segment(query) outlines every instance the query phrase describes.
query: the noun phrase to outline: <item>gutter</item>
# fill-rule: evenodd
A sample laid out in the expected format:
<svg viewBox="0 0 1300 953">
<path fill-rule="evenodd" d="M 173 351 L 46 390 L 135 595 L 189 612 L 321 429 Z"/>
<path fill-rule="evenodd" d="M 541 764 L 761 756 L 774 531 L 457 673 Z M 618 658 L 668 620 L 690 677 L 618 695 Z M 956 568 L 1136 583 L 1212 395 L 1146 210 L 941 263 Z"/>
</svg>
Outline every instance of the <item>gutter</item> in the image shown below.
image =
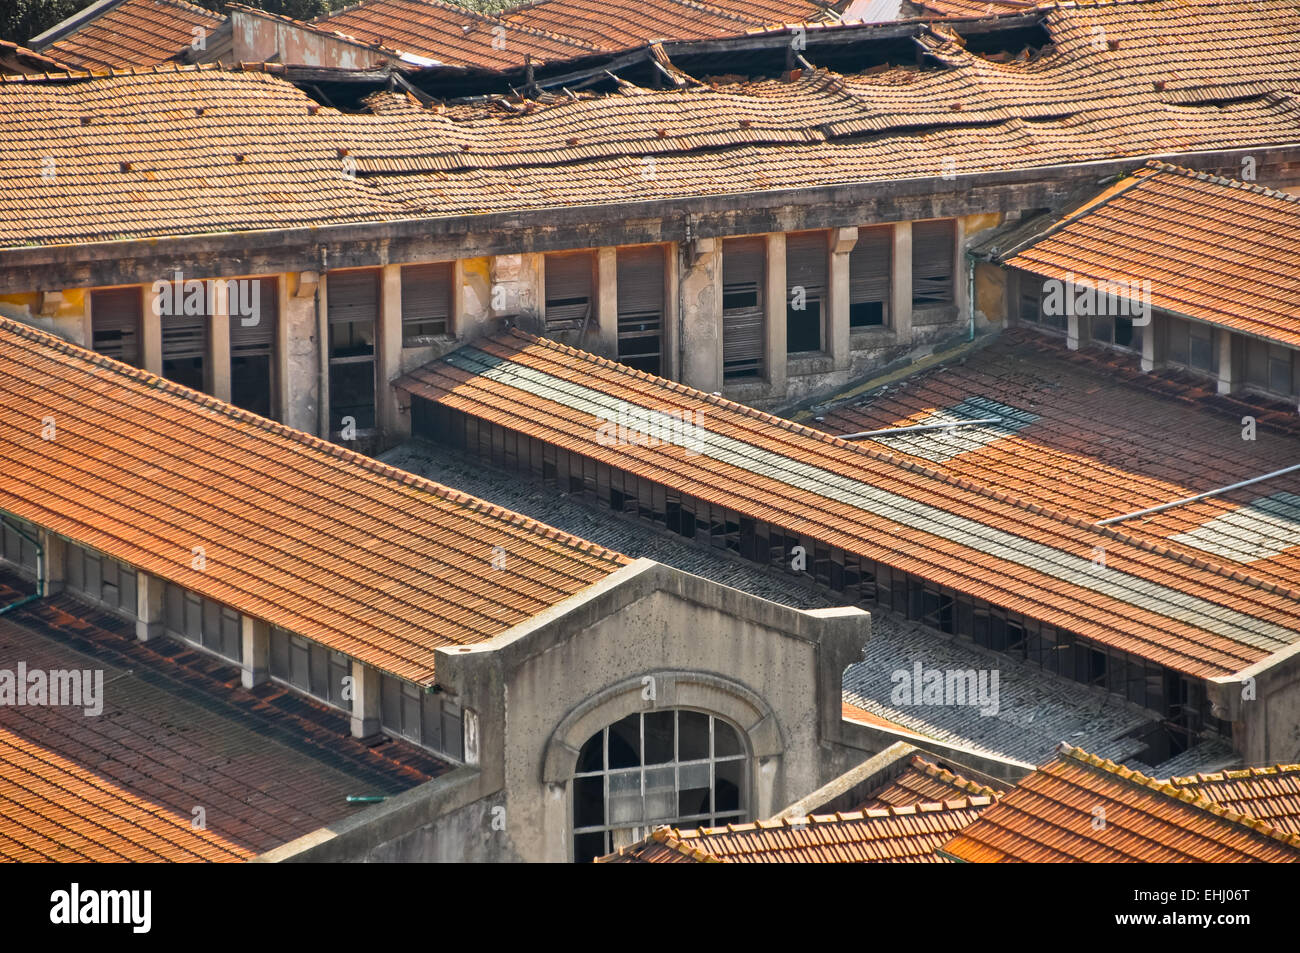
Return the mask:
<svg viewBox="0 0 1300 953">
<path fill-rule="evenodd" d="M 37 550 L 37 588 L 34 594 L 24 597 L 10 604 L 0 607 L 0 615 L 4 615 L 13 610 L 45 597 L 45 558 L 44 549 L 38 538 L 30 536 L 7 518 L 0 516 L 0 521 L 12 529 L 25 539 L 33 543 Z"/>
</svg>

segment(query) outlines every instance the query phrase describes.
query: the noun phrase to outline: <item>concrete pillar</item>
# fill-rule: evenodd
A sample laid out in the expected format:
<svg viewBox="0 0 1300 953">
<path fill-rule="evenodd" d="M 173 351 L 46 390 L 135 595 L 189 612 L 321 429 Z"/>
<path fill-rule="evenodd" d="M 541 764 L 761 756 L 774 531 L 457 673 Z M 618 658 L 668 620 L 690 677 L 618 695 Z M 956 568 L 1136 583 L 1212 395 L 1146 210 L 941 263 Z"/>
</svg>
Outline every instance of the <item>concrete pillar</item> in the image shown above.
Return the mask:
<svg viewBox="0 0 1300 953">
<path fill-rule="evenodd" d="M 703 238 L 681 246 L 683 269 L 679 286 L 679 335 L 665 344 L 680 353 L 680 379 L 685 384 L 710 393 L 721 391 L 723 376 L 722 362 L 723 346 L 722 313 L 723 242 L 719 239 Z"/>
<path fill-rule="evenodd" d="M 596 251 L 597 265 L 596 287 L 598 338 L 593 351 L 613 359 L 617 359 L 618 351 L 617 249 L 615 247 L 601 247 Z"/>
<path fill-rule="evenodd" d="M 353 696 L 352 703 L 351 734 L 357 738 L 367 738 L 379 733 L 381 729 L 380 686 L 380 671 L 357 660 L 352 660 Z"/>
<path fill-rule="evenodd" d="M 893 225 L 893 246 L 891 284 L 890 325 L 899 343 L 910 343 L 912 336 L 912 222 L 898 222 Z"/>
<path fill-rule="evenodd" d="M 289 298 L 292 286 L 291 278 L 296 285 L 296 276 L 282 272 L 276 276 L 277 296 L 277 313 L 272 316 L 276 323 L 271 364 L 272 409 L 271 417 L 284 423 L 286 419 L 286 410 L 290 404 L 290 395 L 288 389 L 287 357 L 288 353 L 287 327 L 288 321 Z"/>
<path fill-rule="evenodd" d="M 280 322 L 277 329 L 276 360 L 276 380 L 280 395 L 279 413 L 281 421 L 287 425 L 314 434 L 320 434 L 320 372 L 318 352 L 324 347 L 318 341 L 316 297 L 321 285 L 319 273 L 311 270 L 286 275 L 282 288 Z"/>
<path fill-rule="evenodd" d="M 136 636 L 138 640 L 145 641 L 162 636 L 164 628 L 163 620 L 165 584 L 163 580 L 146 572 L 137 570 L 137 607 Z"/>
<path fill-rule="evenodd" d="M 66 580 L 67 542 L 62 537 L 41 528 L 38 534 L 43 553 L 44 562 L 40 569 L 44 579 L 44 595 L 49 596 L 64 592 Z"/>
<path fill-rule="evenodd" d="M 316 342 L 315 352 L 318 386 L 317 419 L 315 433 L 328 441 L 332 429 L 330 420 L 329 371 L 328 289 L 328 278 L 326 273 L 322 273 L 316 291 L 314 314 L 314 338 Z"/>
<path fill-rule="evenodd" d="M 391 436 L 396 434 L 401 430 L 396 395 L 390 382 L 400 377 L 403 333 L 401 315 L 401 266 L 389 264 L 381 268 L 381 301 L 379 326 L 376 330 L 376 400 L 377 420 L 384 433 Z"/>
<path fill-rule="evenodd" d="M 1234 390 L 1233 367 L 1233 343 L 1234 335 L 1226 328 L 1214 328 L 1214 332 L 1218 337 L 1218 356 L 1217 393 L 1225 395 L 1230 393 Z"/>
<path fill-rule="evenodd" d="M 44 315 L 51 304 L 55 307 L 55 324 L 59 331 L 75 344 L 88 348 L 92 346 L 91 293 L 88 289 L 66 289 L 61 292 L 50 292 L 43 295 L 40 312 Z"/>
<path fill-rule="evenodd" d="M 789 298 L 786 276 L 786 235 L 782 232 L 766 234 L 766 285 L 764 298 L 765 316 L 765 361 L 769 391 L 772 395 L 783 395 L 786 389 L 787 369 L 787 310 Z"/>
<path fill-rule="evenodd" d="M 210 317 L 208 356 L 209 367 L 207 377 L 212 395 L 221 400 L 229 402 L 231 398 L 231 364 L 229 300 L 227 293 L 219 293 L 210 296 L 214 303 L 213 313 Z"/>
<path fill-rule="evenodd" d="M 1078 350 L 1080 339 L 1080 316 L 1071 309 L 1067 316 L 1067 347 L 1071 350 Z"/>
<path fill-rule="evenodd" d="M 241 682 L 244 688 L 252 688 L 267 681 L 269 677 L 270 627 L 267 622 L 245 615 L 241 615 L 242 660 L 241 665 Z"/>
<path fill-rule="evenodd" d="M 970 266 L 965 254 L 967 230 L 965 218 L 958 216 L 954 221 L 955 246 L 954 251 L 954 302 L 960 319 L 968 326 L 971 320 L 970 281 Z"/>
<path fill-rule="evenodd" d="M 163 371 L 161 324 L 163 318 L 155 312 L 152 290 L 147 286 L 142 286 L 140 290 L 142 305 L 142 321 L 141 358 L 144 369 L 154 374 L 162 376 Z"/>
<path fill-rule="evenodd" d="M 858 239 L 857 227 L 831 229 L 829 238 L 830 252 L 828 316 L 827 325 L 827 348 L 834 370 L 844 370 L 849 368 L 851 362 L 849 289 L 850 285 L 850 254 Z"/>
<path fill-rule="evenodd" d="M 662 351 L 660 373 L 662 377 L 677 381 L 681 372 L 677 343 L 680 339 L 679 324 L 680 320 L 679 301 L 680 272 L 678 266 L 680 260 L 677 242 L 666 246 L 665 278 L 666 282 L 664 305 Z"/>
<path fill-rule="evenodd" d="M 1142 329 L 1142 352 L 1140 367 L 1143 372 L 1150 372 L 1156 367 L 1157 341 L 1157 331 L 1163 332 L 1163 324 L 1157 325 L 1157 319 L 1153 313 L 1150 323 Z"/>
</svg>

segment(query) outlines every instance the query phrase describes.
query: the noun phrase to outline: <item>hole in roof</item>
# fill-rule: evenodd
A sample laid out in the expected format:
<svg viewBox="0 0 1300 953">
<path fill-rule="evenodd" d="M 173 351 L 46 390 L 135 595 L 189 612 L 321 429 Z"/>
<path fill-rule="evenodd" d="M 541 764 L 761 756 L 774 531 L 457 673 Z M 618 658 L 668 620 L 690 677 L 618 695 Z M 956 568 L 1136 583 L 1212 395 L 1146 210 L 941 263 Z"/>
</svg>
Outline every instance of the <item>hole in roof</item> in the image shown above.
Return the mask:
<svg viewBox="0 0 1300 953">
<path fill-rule="evenodd" d="M 944 462 L 966 452 L 979 449 L 996 441 L 1015 434 L 1038 420 L 1039 416 L 981 396 L 972 396 L 953 406 L 933 411 L 924 418 L 899 426 L 921 426 L 998 418 L 997 423 L 975 424 L 938 430 L 902 433 L 895 436 L 883 435 L 871 438 L 891 449 L 936 462 Z"/>
<path fill-rule="evenodd" d="M 1285 491 L 1258 498 L 1243 506 L 1214 518 L 1187 532 L 1170 537 L 1171 541 L 1181 543 L 1208 553 L 1247 563 L 1276 556 L 1288 549 L 1300 545 L 1300 496 Z"/>
</svg>

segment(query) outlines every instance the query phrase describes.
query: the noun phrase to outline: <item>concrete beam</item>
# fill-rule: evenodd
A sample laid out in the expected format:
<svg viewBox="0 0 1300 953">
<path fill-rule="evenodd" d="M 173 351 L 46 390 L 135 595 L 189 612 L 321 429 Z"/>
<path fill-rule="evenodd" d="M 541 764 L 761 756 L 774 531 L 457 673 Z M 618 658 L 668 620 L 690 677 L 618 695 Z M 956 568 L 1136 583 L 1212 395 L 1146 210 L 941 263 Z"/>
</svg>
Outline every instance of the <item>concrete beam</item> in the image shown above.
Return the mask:
<svg viewBox="0 0 1300 953">
<path fill-rule="evenodd" d="M 145 641 L 162 636 L 164 629 L 164 603 L 165 585 L 164 580 L 138 569 L 136 575 L 137 607 L 136 636 L 138 640 Z"/>
<path fill-rule="evenodd" d="M 241 635 L 242 645 L 241 682 L 244 688 L 252 688 L 269 680 L 270 626 L 265 621 L 241 614 Z"/>
<path fill-rule="evenodd" d="M 784 232 L 771 232 L 766 235 L 766 281 L 764 298 L 765 316 L 765 376 L 771 391 L 778 394 L 785 393 L 787 377 L 787 309 L 789 298 L 786 273 L 786 236 Z"/>
<path fill-rule="evenodd" d="M 898 221 L 893 226 L 893 251 L 891 263 L 891 294 L 889 323 L 898 344 L 909 344 L 912 338 L 912 225 L 910 221 Z"/>
<path fill-rule="evenodd" d="M 381 676 L 379 670 L 354 659 L 352 663 L 353 692 L 352 701 L 351 732 L 355 738 L 369 738 L 381 732 L 380 688 Z"/>
</svg>

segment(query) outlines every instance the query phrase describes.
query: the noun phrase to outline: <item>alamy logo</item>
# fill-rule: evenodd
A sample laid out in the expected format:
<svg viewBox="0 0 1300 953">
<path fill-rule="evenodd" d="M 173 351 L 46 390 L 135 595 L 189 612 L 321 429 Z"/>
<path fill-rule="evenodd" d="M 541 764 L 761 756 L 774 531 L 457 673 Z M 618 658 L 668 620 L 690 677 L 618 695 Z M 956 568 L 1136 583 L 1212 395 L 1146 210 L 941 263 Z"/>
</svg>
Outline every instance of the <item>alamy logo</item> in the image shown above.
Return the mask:
<svg viewBox="0 0 1300 953">
<path fill-rule="evenodd" d="M 103 670 L 58 670 L 28 669 L 25 662 L 19 662 L 16 670 L 0 669 L 0 706 L 34 706 L 81 707 L 86 716 L 98 716 L 103 711 Z"/>
<path fill-rule="evenodd" d="M 1054 279 L 1044 282 L 1042 308 L 1044 314 L 1054 316 L 1120 316 L 1132 318 L 1132 324 L 1137 327 L 1149 325 L 1151 317 L 1151 280 L 1130 279 L 1095 281 L 1085 278 L 1077 278 L 1071 271 L 1064 281 Z"/>
<path fill-rule="evenodd" d="M 100 924 L 130 924 L 136 934 L 147 933 L 151 930 L 151 890 L 81 890 L 79 884 L 74 882 L 68 890 L 54 891 L 51 895 L 50 922 L 57 925 Z"/>
<path fill-rule="evenodd" d="M 999 670 L 990 670 L 924 668 L 918 660 L 911 671 L 904 669 L 895 670 L 891 675 L 894 687 L 891 693 L 891 703 L 900 707 L 923 706 L 977 706 L 982 716 L 996 715 L 999 710 Z"/>
<path fill-rule="evenodd" d="M 173 281 L 161 280 L 152 284 L 152 312 L 158 316 L 198 316 L 222 313 L 239 318 L 243 327 L 257 326 L 260 321 L 260 302 L 261 282 L 255 279 L 214 279 L 203 281 L 195 279 L 185 280 L 181 271 L 175 271 Z"/>
<path fill-rule="evenodd" d="M 700 453 L 702 446 L 701 435 L 703 431 L 698 422 L 698 412 L 689 410 L 654 410 L 621 401 L 616 411 L 600 410 L 597 416 L 604 421 L 597 429 L 597 443 L 602 446 L 626 446 L 657 447 L 663 445 L 682 446 L 691 457 Z"/>
</svg>

